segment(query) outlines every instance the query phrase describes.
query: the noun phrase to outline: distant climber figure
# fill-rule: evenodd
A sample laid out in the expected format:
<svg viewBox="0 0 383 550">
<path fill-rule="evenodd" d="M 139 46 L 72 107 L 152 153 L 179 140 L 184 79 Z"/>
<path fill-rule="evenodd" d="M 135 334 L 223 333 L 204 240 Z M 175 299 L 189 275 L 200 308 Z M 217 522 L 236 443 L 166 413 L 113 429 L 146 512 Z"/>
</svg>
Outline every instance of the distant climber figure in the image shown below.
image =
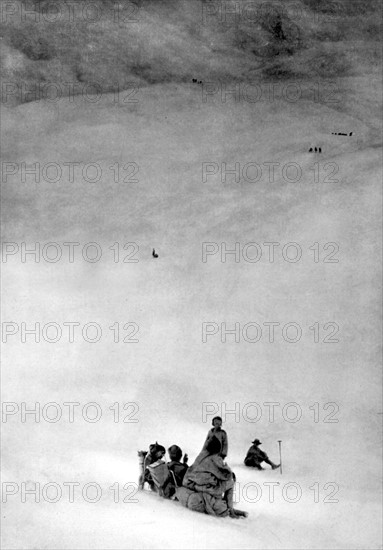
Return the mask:
<svg viewBox="0 0 383 550">
<path fill-rule="evenodd" d="M 153 247 L 152 255 L 154 258 L 158 258 L 158 254 L 156 253 L 154 248 Z"/>
<path fill-rule="evenodd" d="M 260 470 L 265 470 L 261 465 L 263 461 L 270 465 L 273 470 L 274 470 L 280 467 L 280 464 L 275 464 L 270 460 L 265 452 L 258 448 L 262 444 L 259 439 L 255 439 L 252 443 L 252 446 L 250 447 L 244 460 L 245 465 L 249 467 L 254 467 Z"/>
<path fill-rule="evenodd" d="M 286 40 L 286 37 L 283 31 L 281 15 L 279 13 L 274 24 L 273 31 L 274 35 L 277 40 Z"/>
</svg>

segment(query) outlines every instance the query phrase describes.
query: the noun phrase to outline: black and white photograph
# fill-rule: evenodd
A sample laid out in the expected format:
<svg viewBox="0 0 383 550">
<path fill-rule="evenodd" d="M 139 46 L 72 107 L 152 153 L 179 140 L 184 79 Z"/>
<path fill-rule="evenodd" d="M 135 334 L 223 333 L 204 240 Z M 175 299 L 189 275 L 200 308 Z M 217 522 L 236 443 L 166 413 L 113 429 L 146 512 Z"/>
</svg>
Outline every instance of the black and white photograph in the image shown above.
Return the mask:
<svg viewBox="0 0 383 550">
<path fill-rule="evenodd" d="M 1 537 L 2 550 L 378 550 L 382 549 L 382 0 L 1 0 Z"/>
</svg>

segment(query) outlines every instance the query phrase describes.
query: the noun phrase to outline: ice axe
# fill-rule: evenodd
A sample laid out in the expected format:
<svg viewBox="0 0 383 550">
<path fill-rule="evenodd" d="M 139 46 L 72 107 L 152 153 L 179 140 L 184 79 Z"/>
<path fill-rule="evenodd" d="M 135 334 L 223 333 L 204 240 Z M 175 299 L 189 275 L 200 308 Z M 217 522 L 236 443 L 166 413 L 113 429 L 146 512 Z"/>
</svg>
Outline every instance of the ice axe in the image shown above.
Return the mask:
<svg viewBox="0 0 383 550">
<path fill-rule="evenodd" d="M 281 446 L 282 440 L 278 440 L 279 450 L 280 466 L 280 472 L 282 476 L 282 457 Z"/>
</svg>

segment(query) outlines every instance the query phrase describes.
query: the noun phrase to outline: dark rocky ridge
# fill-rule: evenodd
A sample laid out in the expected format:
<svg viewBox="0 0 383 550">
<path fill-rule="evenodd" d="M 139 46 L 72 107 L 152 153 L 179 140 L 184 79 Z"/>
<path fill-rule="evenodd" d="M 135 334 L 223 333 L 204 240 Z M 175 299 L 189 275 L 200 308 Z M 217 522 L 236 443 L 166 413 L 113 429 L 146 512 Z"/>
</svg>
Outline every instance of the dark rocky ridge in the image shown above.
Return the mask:
<svg viewBox="0 0 383 550">
<path fill-rule="evenodd" d="M 144 0 L 112 2 L 101 0 L 92 3 L 93 12 L 83 0 L 73 3 L 73 13 L 62 0 L 58 0 L 53 11 L 51 2 L 43 0 L 34 4 L 14 3 L 15 13 L 3 17 L 2 80 L 14 90 L 32 90 L 54 82 L 64 94 L 66 83 L 71 83 L 75 93 L 80 93 L 82 87 L 96 83 L 97 91 L 106 92 L 123 88 L 133 83 L 141 86 L 169 82 L 190 82 L 193 77 L 199 80 L 252 81 L 304 79 L 326 79 L 354 74 L 356 64 L 361 60 L 375 70 L 380 64 L 379 39 L 381 24 L 378 1 L 353 2 L 342 0 L 337 2 L 302 0 L 293 3 L 271 2 L 239 2 L 240 14 L 223 13 L 225 2 L 190 0 Z M 1 98 L 9 104 L 31 101 L 37 98 L 36 94 L 16 92 Z"/>
</svg>

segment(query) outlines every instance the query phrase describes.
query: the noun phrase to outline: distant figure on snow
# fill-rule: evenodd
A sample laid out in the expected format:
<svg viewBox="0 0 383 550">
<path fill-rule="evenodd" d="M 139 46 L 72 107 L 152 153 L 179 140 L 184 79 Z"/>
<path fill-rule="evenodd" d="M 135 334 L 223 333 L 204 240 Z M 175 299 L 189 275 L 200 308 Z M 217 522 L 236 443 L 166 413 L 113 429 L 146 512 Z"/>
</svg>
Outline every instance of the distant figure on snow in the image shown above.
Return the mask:
<svg viewBox="0 0 383 550">
<path fill-rule="evenodd" d="M 269 459 L 267 454 L 258 447 L 262 444 L 259 439 L 255 439 L 252 443 L 252 446 L 250 447 L 244 460 L 245 465 L 249 467 L 254 467 L 260 470 L 264 470 L 261 464 L 264 462 L 270 465 L 273 470 L 274 470 L 280 467 L 280 464 L 275 464 Z"/>
<path fill-rule="evenodd" d="M 277 40 L 286 40 L 286 37 L 283 31 L 282 21 L 281 16 L 282 15 L 278 14 L 274 25 L 273 30 L 274 35 Z"/>
<path fill-rule="evenodd" d="M 218 416 L 215 416 L 212 421 L 213 428 L 209 430 L 208 434 L 203 447 L 203 450 L 206 450 L 208 442 L 215 436 L 221 444 L 221 449 L 220 453 L 221 458 L 225 459 L 228 453 L 228 440 L 226 431 L 221 428 L 222 424 L 222 418 Z"/>
</svg>

